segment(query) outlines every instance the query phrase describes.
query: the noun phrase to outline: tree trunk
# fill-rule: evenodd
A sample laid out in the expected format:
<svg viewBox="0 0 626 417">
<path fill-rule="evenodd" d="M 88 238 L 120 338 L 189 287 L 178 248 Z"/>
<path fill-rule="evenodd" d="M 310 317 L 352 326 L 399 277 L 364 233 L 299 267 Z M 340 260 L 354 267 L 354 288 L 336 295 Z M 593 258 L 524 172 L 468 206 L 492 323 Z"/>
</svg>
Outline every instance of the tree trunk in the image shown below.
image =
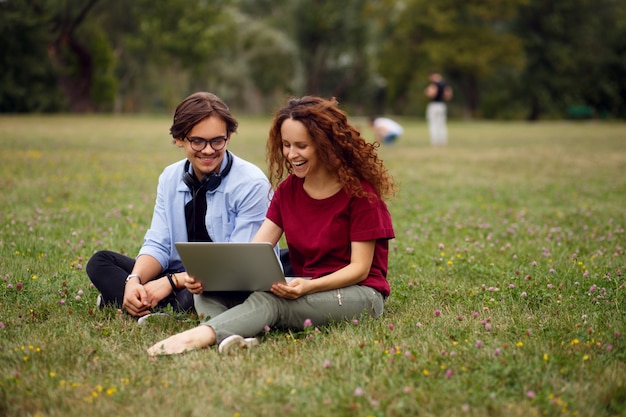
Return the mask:
<svg viewBox="0 0 626 417">
<path fill-rule="evenodd" d="M 540 114 L 540 110 L 538 100 L 536 97 L 532 97 L 531 103 L 531 107 L 528 115 L 527 118 L 528 121 L 535 121 L 539 120 Z"/>
<path fill-rule="evenodd" d="M 58 73 L 58 82 L 59 88 L 67 101 L 72 112 L 84 113 L 94 111 L 94 106 L 90 96 L 92 81 L 93 65 L 91 53 L 87 48 L 80 43 L 76 36 L 76 30 L 84 22 L 86 17 L 93 7 L 100 0 L 88 0 L 82 4 L 79 10 L 68 7 L 59 9 L 52 19 L 52 26 L 50 31 L 54 40 L 47 46 L 50 59 Z M 35 11 L 42 13 L 40 9 Z"/>
<path fill-rule="evenodd" d="M 68 102 L 70 111 L 78 113 L 94 112 L 94 107 L 90 95 L 93 68 L 92 59 L 90 52 L 76 41 L 72 35 L 63 35 L 49 46 L 49 53 L 51 60 L 58 71 L 58 84 L 61 91 Z M 77 58 L 77 65 L 71 66 L 67 64 L 63 56 L 69 54 Z"/>
</svg>

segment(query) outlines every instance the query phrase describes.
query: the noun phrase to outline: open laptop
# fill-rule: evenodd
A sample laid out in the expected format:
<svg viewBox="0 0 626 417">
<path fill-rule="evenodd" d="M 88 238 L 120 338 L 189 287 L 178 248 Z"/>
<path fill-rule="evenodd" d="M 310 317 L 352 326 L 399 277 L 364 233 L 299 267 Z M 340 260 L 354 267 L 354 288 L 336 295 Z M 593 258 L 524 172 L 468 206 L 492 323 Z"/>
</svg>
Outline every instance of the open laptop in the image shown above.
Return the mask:
<svg viewBox="0 0 626 417">
<path fill-rule="evenodd" d="M 204 291 L 269 291 L 272 283 L 279 282 L 283 283 L 287 282 L 273 246 L 269 243 L 256 243 L 184 242 L 176 242 L 175 245 L 188 274 L 203 283 Z"/>
</svg>

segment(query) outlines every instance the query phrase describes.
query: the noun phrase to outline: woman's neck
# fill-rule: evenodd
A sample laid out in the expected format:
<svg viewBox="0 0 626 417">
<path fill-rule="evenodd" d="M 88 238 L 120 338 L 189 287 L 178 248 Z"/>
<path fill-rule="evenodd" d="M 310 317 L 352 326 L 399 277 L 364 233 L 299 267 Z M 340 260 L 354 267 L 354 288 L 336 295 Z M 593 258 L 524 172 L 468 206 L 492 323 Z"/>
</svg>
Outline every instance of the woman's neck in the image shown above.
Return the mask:
<svg viewBox="0 0 626 417">
<path fill-rule="evenodd" d="M 304 184 L 303 186 L 305 191 L 311 198 L 318 199 L 323 199 L 331 197 L 339 191 L 342 187 L 341 183 L 338 180 L 337 176 L 328 172 L 324 175 L 308 176 L 304 178 Z"/>
</svg>

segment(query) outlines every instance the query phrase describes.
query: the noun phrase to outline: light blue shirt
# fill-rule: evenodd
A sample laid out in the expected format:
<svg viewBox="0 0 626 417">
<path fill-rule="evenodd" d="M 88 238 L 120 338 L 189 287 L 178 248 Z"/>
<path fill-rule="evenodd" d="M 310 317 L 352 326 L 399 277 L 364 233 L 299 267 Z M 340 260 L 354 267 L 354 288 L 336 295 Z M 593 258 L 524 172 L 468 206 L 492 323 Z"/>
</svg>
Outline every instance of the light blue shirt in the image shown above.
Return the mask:
<svg viewBox="0 0 626 417">
<path fill-rule="evenodd" d="M 265 219 L 271 196 L 271 186 L 263 171 L 255 165 L 232 154 L 233 160 L 232 168 L 216 190 L 207 192 L 207 210 L 205 222 L 209 236 L 216 242 L 250 242 Z M 184 205 L 191 200 L 191 192 L 182 179 L 186 158 L 165 168 L 159 177 L 156 201 L 151 225 L 145 236 L 143 245 L 138 255 L 150 255 L 159 261 L 164 270 L 184 270 L 183 266 L 175 246 L 175 242 L 188 242 Z M 220 171 L 224 169 L 227 161 L 224 157 Z"/>
</svg>

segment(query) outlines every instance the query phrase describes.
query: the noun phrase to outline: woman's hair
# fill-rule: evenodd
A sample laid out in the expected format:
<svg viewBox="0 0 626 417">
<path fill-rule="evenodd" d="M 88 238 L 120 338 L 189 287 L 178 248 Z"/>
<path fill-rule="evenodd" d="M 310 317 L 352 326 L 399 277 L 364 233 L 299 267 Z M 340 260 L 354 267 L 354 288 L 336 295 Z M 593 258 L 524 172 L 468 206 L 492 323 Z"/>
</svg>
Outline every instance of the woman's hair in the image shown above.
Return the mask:
<svg viewBox="0 0 626 417">
<path fill-rule="evenodd" d="M 269 180 L 275 188 L 286 175 L 293 173 L 292 164 L 283 156 L 283 142 L 281 134 L 281 126 L 285 120 L 290 119 L 301 122 L 306 128 L 312 140 L 315 144 L 320 161 L 336 174 L 343 187 L 350 195 L 365 196 L 366 193 L 361 184 L 362 180 L 369 182 L 381 198 L 395 194 L 393 179 L 377 155 L 378 143 L 369 143 L 362 138 L 359 131 L 349 124 L 346 113 L 339 109 L 337 101 L 333 98 L 329 100 L 313 96 L 306 97 L 289 99 L 287 104 L 278 110 L 271 125 L 266 149 L 269 166 Z"/>
<path fill-rule="evenodd" d="M 173 123 L 170 129 L 171 136 L 175 139 L 182 139 L 192 130 L 195 125 L 209 117 L 217 116 L 226 123 L 227 136 L 230 137 L 231 133 L 236 132 L 238 126 L 238 122 L 232 115 L 227 105 L 218 97 L 214 94 L 206 92 L 198 92 L 189 96 L 178 105 L 175 111 L 173 119 Z"/>
</svg>

